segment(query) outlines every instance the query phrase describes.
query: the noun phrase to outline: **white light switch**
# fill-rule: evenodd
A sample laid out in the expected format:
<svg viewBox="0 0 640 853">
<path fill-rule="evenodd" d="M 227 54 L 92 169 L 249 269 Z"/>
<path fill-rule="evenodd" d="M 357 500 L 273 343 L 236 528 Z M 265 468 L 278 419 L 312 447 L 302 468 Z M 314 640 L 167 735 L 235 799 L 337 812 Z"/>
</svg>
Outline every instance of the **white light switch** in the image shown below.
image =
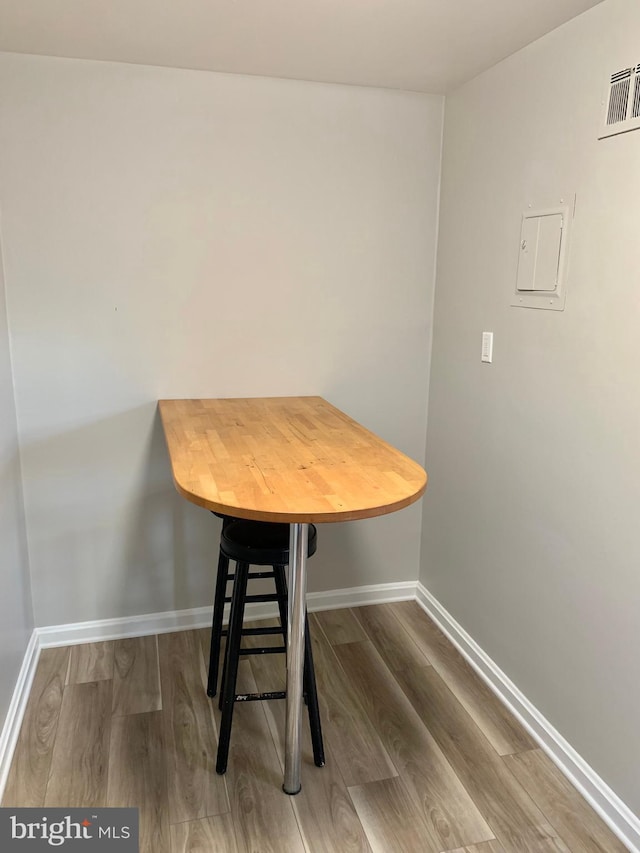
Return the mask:
<svg viewBox="0 0 640 853">
<path fill-rule="evenodd" d="M 482 332 L 482 339 L 481 362 L 492 363 L 493 339 L 493 332 Z"/>
</svg>

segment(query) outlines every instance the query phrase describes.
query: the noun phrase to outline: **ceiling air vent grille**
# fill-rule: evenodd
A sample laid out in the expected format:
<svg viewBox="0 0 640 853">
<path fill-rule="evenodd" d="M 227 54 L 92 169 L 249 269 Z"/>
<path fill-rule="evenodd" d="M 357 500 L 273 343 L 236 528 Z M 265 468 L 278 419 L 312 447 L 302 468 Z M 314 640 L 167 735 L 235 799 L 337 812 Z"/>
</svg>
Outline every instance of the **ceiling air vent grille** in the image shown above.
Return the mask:
<svg viewBox="0 0 640 853">
<path fill-rule="evenodd" d="M 637 65 L 635 71 L 634 90 L 633 95 L 631 118 L 640 118 L 640 65 Z"/>
<path fill-rule="evenodd" d="M 599 134 L 599 139 L 636 129 L 640 127 L 640 63 L 623 69 L 608 76 L 606 96 L 604 104 L 605 110 L 603 125 Z"/>
</svg>

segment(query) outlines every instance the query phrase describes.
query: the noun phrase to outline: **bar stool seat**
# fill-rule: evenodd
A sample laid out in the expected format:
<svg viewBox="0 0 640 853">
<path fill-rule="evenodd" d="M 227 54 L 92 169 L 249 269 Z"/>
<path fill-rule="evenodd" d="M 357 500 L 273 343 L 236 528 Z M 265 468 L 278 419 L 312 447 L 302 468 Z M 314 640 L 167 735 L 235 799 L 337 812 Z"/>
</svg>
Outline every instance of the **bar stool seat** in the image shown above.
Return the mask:
<svg viewBox="0 0 640 853">
<path fill-rule="evenodd" d="M 221 540 L 221 547 L 226 557 L 235 561 L 248 562 L 252 565 L 279 565 L 285 555 L 288 562 L 289 544 L 289 524 L 235 520 L 232 527 L 228 524 L 223 530 Z M 310 525 L 308 543 L 308 557 L 313 556 L 317 549 L 317 532 L 315 526 Z"/>
<path fill-rule="evenodd" d="M 238 695 L 236 689 L 239 659 L 242 655 L 286 652 L 286 645 L 277 646 L 242 648 L 242 636 L 281 633 L 286 643 L 287 629 L 287 592 L 285 568 L 289 561 L 289 526 L 284 524 L 239 520 L 231 520 L 224 523 L 220 543 L 220 556 L 216 586 L 209 672 L 208 695 L 215 695 L 217 676 L 217 664 L 223 631 L 221 615 L 228 581 L 233 580 L 230 615 L 220 694 L 221 721 L 216 768 L 217 773 L 222 774 L 226 771 L 234 706 L 237 701 L 247 701 L 286 698 L 286 691 Z M 323 766 L 325 761 L 308 620 L 305 613 L 305 641 L 303 694 L 307 704 L 315 765 Z M 243 628 L 244 608 L 247 601 L 277 601 L 281 625 L 276 628 Z M 247 582 L 253 578 L 272 578 L 275 584 L 276 594 L 247 595 Z M 309 526 L 308 557 L 312 557 L 317 548 L 317 533 L 314 525 Z M 249 566 L 270 566 L 272 570 L 251 572 Z M 235 574 L 231 574 L 228 567 L 230 559 L 236 562 Z"/>
</svg>

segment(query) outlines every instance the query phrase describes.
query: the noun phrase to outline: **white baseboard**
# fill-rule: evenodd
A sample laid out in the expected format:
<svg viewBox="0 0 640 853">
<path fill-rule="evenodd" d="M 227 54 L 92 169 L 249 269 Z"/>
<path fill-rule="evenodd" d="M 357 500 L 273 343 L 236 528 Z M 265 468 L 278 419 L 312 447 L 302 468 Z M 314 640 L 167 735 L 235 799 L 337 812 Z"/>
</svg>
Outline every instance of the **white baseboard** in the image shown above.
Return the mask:
<svg viewBox="0 0 640 853">
<path fill-rule="evenodd" d="M 117 618 L 50 626 L 36 629 L 41 647 L 45 648 L 120 639 L 186 630 L 204 627 L 211 624 L 212 607 L 202 607 L 179 611 L 172 611 Z"/>
<path fill-rule="evenodd" d="M 35 673 L 40 653 L 36 629 L 31 634 L 22 663 L 4 724 L 0 733 L 0 802 L 3 795 L 9 772 L 11 762 L 18 738 Z"/>
<path fill-rule="evenodd" d="M 307 607 L 309 611 L 327 610 L 361 606 L 372 604 L 379 604 L 405 600 L 414 600 L 416 596 L 417 582 L 413 581 L 372 585 L 307 594 Z"/>
<path fill-rule="evenodd" d="M 416 597 L 419 604 L 458 649 L 474 669 L 490 688 L 524 726 L 563 773 L 632 853 L 640 853 L 640 820 L 582 758 L 461 626 L 422 584 L 418 584 Z"/>
<path fill-rule="evenodd" d="M 40 648 L 96 642 L 206 627 L 211 625 L 212 607 L 200 607 L 179 611 L 172 611 L 127 617 L 45 627 L 36 629 Z M 309 611 L 334 609 L 403 600 L 411 600 L 416 598 L 416 581 L 373 585 L 306 594 Z M 278 611 L 274 602 L 247 604 L 245 615 L 247 620 L 276 617 Z M 228 606 L 224 616 L 228 616 Z"/>
</svg>

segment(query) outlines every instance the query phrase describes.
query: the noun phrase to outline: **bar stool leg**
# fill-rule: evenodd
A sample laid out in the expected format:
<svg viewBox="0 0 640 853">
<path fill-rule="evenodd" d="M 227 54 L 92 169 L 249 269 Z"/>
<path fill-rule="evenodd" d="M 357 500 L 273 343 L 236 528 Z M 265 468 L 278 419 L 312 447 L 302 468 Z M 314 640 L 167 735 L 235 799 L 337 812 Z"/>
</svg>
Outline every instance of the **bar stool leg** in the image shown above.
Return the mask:
<svg viewBox="0 0 640 853">
<path fill-rule="evenodd" d="M 325 759 L 316 684 L 308 617 L 305 612 L 305 651 L 303 680 L 304 678 L 304 688 L 307 698 L 309 721 L 315 765 L 321 767 L 325 765 Z"/>
<path fill-rule="evenodd" d="M 222 673 L 220 683 L 220 687 L 218 703 L 218 707 L 220 711 L 222 710 L 227 673 L 228 650 L 229 646 L 230 621 L 228 622 L 227 643 L 223 660 Z"/>
<path fill-rule="evenodd" d="M 282 565 L 273 565 L 274 575 L 274 579 L 278 600 L 278 604 L 281 628 L 284 641 L 286 646 L 287 634 L 287 588 L 285 574 L 285 567 Z"/>
<path fill-rule="evenodd" d="M 319 767 L 324 766 L 325 760 L 314 668 L 308 617 L 305 611 L 305 644 L 303 678 L 303 695 L 308 708 L 310 730 L 315 764 Z M 275 581 L 282 628 L 286 643 L 287 623 L 287 610 L 286 606 L 287 590 L 284 568 L 283 566 L 274 566 Z"/>
<path fill-rule="evenodd" d="M 249 564 L 240 562 L 236 564 L 235 579 L 232 598 L 231 607 L 223 681 L 221 688 L 221 708 L 222 712 L 216 766 L 216 773 L 221 774 L 226 773 L 228 757 L 238 669 L 242 636 L 242 631 L 246 590 L 249 570 Z"/>
<path fill-rule="evenodd" d="M 212 697 L 216 696 L 223 621 L 224 606 L 229 569 L 229 560 L 220 550 L 214 600 L 208 677 L 207 696 Z"/>
</svg>

